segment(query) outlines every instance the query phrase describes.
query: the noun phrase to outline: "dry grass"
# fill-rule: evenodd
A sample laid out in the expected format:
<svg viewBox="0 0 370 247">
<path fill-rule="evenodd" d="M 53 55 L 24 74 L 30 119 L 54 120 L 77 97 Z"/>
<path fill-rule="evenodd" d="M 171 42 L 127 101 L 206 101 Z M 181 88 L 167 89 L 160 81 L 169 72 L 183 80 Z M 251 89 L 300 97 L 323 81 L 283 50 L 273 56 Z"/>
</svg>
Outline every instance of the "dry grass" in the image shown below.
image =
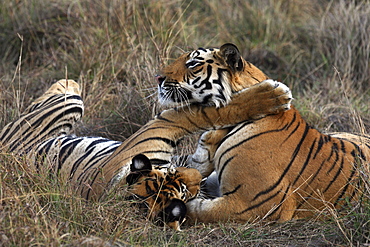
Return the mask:
<svg viewBox="0 0 370 247">
<path fill-rule="evenodd" d="M 83 122 L 77 130 L 80 135 L 100 135 L 123 141 L 153 116 L 157 109 L 155 75 L 163 64 L 178 56 L 182 51 L 202 47 L 217 47 L 226 42 L 233 42 L 240 47 L 244 56 L 274 78 L 283 81 L 292 88 L 296 99 L 294 103 L 311 124 L 324 131 L 367 132 L 370 127 L 370 65 L 370 0 L 349 0 L 315 1 L 293 0 L 232 1 L 224 0 L 187 1 L 173 0 L 147 1 L 140 0 L 124 1 L 55 0 L 21 1 L 5 0 L 0 9 L 0 127 L 15 118 L 55 80 L 66 77 L 77 80 L 82 84 L 86 110 Z M 0 244 L 13 246 L 26 245 L 102 245 L 116 242 L 121 245 L 215 245 L 263 245 L 267 246 L 304 245 L 316 246 L 369 244 L 370 206 L 365 203 L 353 207 L 345 217 L 333 212 L 332 222 L 292 222 L 280 225 L 246 224 L 198 225 L 177 233 L 154 226 L 136 214 L 131 213 L 134 209 L 118 195 L 113 195 L 107 202 L 92 204 L 73 196 L 71 189 L 45 174 L 35 174 L 29 171 L 25 162 L 18 162 L 10 155 L 1 153 L 0 176 Z M 370 197 L 369 188 L 364 197 Z M 370 177 L 364 177 L 365 184 Z"/>
<path fill-rule="evenodd" d="M 226 246 L 260 246 L 284 246 L 288 245 L 299 246 L 305 245 L 316 246 L 325 246 L 333 244 L 344 244 L 348 243 L 344 236 L 349 230 L 344 233 L 333 222 L 305 221 L 295 221 L 284 224 L 266 224 L 262 223 L 240 224 L 227 223 L 223 224 L 200 224 L 190 227 L 185 225 L 182 232 L 177 232 L 157 226 L 143 218 L 135 207 L 131 206 L 129 202 L 123 200 L 119 192 L 111 195 L 106 201 L 98 203 L 87 203 L 78 197 L 74 196 L 69 187 L 48 174 L 44 174 L 30 171 L 26 164 L 18 161 L 10 155 L 2 154 L 0 157 L 2 161 L 1 165 L 0 210 L 1 227 L 0 232 L 0 246 L 7 246 L 128 246 L 203 246 L 219 244 Z M 359 229 L 352 226 L 347 229 Z"/>
</svg>

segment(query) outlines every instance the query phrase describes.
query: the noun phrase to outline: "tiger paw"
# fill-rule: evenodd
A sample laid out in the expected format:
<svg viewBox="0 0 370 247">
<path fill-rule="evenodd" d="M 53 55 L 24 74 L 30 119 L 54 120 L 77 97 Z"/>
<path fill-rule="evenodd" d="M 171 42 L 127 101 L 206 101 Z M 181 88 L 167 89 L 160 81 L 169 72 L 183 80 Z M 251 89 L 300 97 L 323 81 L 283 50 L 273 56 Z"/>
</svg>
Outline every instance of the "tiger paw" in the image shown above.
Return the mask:
<svg viewBox="0 0 370 247">
<path fill-rule="evenodd" d="M 272 92 L 272 97 L 276 95 L 276 103 L 275 110 L 276 108 L 276 113 L 289 110 L 291 106 L 291 102 L 293 99 L 291 91 L 289 87 L 284 84 L 280 82 L 269 79 L 260 83 L 261 86 L 264 86 L 268 88 L 271 88 Z"/>
<path fill-rule="evenodd" d="M 272 115 L 289 110 L 291 106 L 291 102 L 293 99 L 291 91 L 286 85 L 280 82 L 269 79 L 240 91 L 237 95 L 233 100 L 242 95 L 244 91 L 249 91 L 249 95 L 253 95 L 253 98 L 243 99 L 249 101 L 250 106 L 249 117 L 252 119 L 259 119 L 264 117 L 268 115 Z"/>
</svg>

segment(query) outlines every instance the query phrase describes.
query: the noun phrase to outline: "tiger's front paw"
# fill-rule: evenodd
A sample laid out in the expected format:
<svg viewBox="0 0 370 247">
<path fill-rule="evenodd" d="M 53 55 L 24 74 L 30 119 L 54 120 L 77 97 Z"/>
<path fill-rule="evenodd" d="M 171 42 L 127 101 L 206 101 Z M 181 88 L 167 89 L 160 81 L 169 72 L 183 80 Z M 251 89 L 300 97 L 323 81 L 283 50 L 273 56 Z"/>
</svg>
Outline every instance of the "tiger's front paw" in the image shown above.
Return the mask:
<svg viewBox="0 0 370 247">
<path fill-rule="evenodd" d="M 274 95 L 275 97 L 275 103 L 272 104 L 276 103 L 275 110 L 276 113 L 283 111 L 286 111 L 290 109 L 292 100 L 293 100 L 292 94 L 290 88 L 284 84 L 280 82 L 272 80 L 273 79 L 269 79 L 262 82 L 261 83 L 263 87 L 266 83 L 266 87 L 270 87 L 272 92 L 271 98 L 274 103 Z"/>
<path fill-rule="evenodd" d="M 254 97 L 250 101 L 251 105 L 249 114 L 251 119 L 259 119 L 264 117 L 268 115 L 278 114 L 278 113 L 286 111 L 290 109 L 291 103 L 293 99 L 291 91 L 286 85 L 280 82 L 269 79 L 250 87 L 239 92 L 241 93 L 245 90 L 250 90 Z"/>
</svg>

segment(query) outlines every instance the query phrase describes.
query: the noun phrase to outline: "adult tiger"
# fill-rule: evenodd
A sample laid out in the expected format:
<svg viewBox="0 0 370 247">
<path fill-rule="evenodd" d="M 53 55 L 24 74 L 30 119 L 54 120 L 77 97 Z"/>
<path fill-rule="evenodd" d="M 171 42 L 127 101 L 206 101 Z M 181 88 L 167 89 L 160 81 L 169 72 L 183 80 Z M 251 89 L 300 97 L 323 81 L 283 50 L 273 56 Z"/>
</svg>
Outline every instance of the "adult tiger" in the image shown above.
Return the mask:
<svg viewBox="0 0 370 247">
<path fill-rule="evenodd" d="M 254 119 L 284 111 L 290 106 L 291 94 L 287 87 L 283 84 L 268 81 L 247 90 L 234 97 L 230 106 L 222 108 L 195 106 L 166 110 L 144 126 L 139 131 L 122 143 L 99 137 L 79 137 L 68 135 L 74 123 L 80 119 L 83 113 L 83 103 L 81 98 L 79 85 L 72 80 L 60 80 L 51 86 L 49 90 L 39 98 L 16 120 L 4 127 L 0 134 L 0 147 L 3 151 L 12 152 L 29 158 L 38 170 L 45 170 L 60 175 L 62 179 L 73 184 L 81 196 L 89 200 L 95 200 L 103 198 L 106 192 L 115 186 L 120 188 L 128 182 L 130 186 L 128 191 L 135 197 L 141 199 L 150 209 L 152 219 L 160 215 L 172 228 L 179 229 L 179 224 L 186 212 L 185 202 L 196 196 L 200 188 L 201 176 L 197 170 L 189 168 L 172 168 L 168 164 L 175 145 L 183 136 L 201 130 L 222 128 L 250 119 Z"/>
<path fill-rule="evenodd" d="M 258 218 L 282 221 L 307 217 L 329 205 L 336 207 L 342 206 L 347 199 L 354 199 L 358 194 L 359 166 L 363 166 L 368 172 L 370 157 L 370 136 L 342 133 L 325 135 L 308 125 L 295 108 L 254 121 L 246 121 L 236 126 L 221 130 L 205 132 L 201 137 L 196 151 L 188 160 L 188 166 L 197 168 L 203 176 L 208 176 L 212 171 L 216 170 L 220 188 L 221 196 L 214 199 L 195 199 L 187 203 L 189 217 L 194 221 L 213 222 L 233 220 L 243 222 Z M 199 49 L 182 55 L 171 64 L 163 69 L 163 76 L 158 76 L 159 92 L 162 102 L 183 104 L 196 102 L 208 105 L 223 106 L 228 104 L 233 94 L 267 79 L 266 75 L 241 57 L 238 48 L 232 44 L 226 44 L 217 49 Z"/>
</svg>

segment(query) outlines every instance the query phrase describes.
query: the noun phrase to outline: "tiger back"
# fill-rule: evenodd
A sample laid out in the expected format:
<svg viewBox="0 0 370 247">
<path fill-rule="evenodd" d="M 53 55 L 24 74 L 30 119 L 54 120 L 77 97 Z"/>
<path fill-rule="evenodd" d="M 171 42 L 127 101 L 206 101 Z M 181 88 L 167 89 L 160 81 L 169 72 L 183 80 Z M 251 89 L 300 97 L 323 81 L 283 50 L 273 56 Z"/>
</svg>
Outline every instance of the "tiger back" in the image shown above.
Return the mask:
<svg viewBox="0 0 370 247">
<path fill-rule="evenodd" d="M 308 217 L 320 212 L 327 207 L 341 207 L 348 201 L 355 199 L 362 192 L 359 183 L 359 169 L 360 165 L 369 175 L 370 147 L 370 136 L 345 133 L 326 135 L 307 124 L 293 105 L 290 110 L 256 120 L 246 121 L 234 127 L 205 132 L 201 137 L 196 151 L 188 160 L 188 166 L 197 168 L 203 176 L 208 176 L 214 169 L 217 173 L 221 196 L 214 199 L 194 199 L 187 204 L 189 217 L 192 221 L 213 222 L 232 220 L 242 222 L 264 219 L 282 221 Z M 230 97 L 238 91 L 266 81 L 267 77 L 257 68 L 242 58 L 237 47 L 232 44 L 226 44 L 217 49 L 200 49 L 184 54 L 163 70 L 163 75 L 159 77 L 162 102 L 186 104 L 189 102 L 219 106 L 227 105 Z"/>
</svg>

